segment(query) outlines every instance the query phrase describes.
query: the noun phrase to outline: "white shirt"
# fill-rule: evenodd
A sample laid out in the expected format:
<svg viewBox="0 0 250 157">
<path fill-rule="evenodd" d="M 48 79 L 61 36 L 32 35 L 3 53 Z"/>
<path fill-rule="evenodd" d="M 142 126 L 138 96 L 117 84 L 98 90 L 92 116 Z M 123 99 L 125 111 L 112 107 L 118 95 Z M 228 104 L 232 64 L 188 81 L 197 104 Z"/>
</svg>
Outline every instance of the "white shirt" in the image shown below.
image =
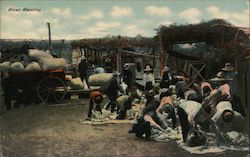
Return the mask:
<svg viewBox="0 0 250 157">
<path fill-rule="evenodd" d="M 194 119 L 199 111 L 201 110 L 202 106 L 203 105 L 195 101 L 189 100 L 182 102 L 179 104 L 180 109 L 181 108 L 187 113 L 188 117 L 189 118 Z"/>
<path fill-rule="evenodd" d="M 221 116 L 223 112 L 224 111 L 226 110 L 233 111 L 232 106 L 232 104 L 228 101 L 222 101 L 220 102 L 216 105 L 215 112 L 214 116 L 211 118 L 214 122 L 218 121 L 218 120 Z"/>
<path fill-rule="evenodd" d="M 154 73 L 144 73 L 143 76 L 143 85 L 145 86 L 147 82 L 152 82 L 152 85 L 156 84 L 155 83 L 155 78 L 153 74 Z"/>
<path fill-rule="evenodd" d="M 200 122 L 204 122 L 210 118 L 211 117 L 208 113 L 207 114 L 204 110 L 201 103 L 195 102 L 197 101 L 187 100 L 188 101 L 184 101 L 179 104 L 180 109 L 181 108 L 187 113 L 188 117 L 189 120 L 193 120 L 197 123 Z"/>
</svg>

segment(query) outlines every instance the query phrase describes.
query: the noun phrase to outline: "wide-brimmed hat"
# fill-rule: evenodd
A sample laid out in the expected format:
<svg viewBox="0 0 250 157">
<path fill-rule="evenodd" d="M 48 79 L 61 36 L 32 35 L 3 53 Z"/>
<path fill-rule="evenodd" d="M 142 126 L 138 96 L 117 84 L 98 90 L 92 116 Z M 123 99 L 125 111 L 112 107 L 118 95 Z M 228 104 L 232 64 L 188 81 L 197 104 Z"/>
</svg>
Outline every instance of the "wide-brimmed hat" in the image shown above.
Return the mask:
<svg viewBox="0 0 250 157">
<path fill-rule="evenodd" d="M 144 68 L 144 72 L 149 72 L 153 70 L 150 65 L 146 65 L 145 70 Z"/>
<path fill-rule="evenodd" d="M 164 65 L 163 72 L 169 71 L 171 69 L 169 67 L 165 66 Z"/>
<path fill-rule="evenodd" d="M 120 75 L 120 73 L 116 71 L 114 71 L 113 73 L 113 77 L 114 76 L 116 77 Z"/>
<path fill-rule="evenodd" d="M 233 79 L 225 76 L 224 72 L 221 71 L 217 73 L 215 78 L 210 79 L 210 81 L 232 81 Z"/>
<path fill-rule="evenodd" d="M 223 71 L 233 71 L 234 69 L 234 67 L 230 64 L 232 63 L 225 63 L 225 67 L 222 68 Z"/>
</svg>

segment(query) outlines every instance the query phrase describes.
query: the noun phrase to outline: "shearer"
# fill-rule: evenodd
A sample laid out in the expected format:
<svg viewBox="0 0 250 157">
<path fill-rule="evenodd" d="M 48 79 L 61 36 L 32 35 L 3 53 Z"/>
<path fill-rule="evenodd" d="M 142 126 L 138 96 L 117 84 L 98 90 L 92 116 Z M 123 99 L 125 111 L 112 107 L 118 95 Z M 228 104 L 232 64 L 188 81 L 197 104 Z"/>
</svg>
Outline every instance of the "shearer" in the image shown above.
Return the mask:
<svg viewBox="0 0 250 157">
<path fill-rule="evenodd" d="M 196 133 L 199 132 L 197 125 L 200 123 L 208 121 L 211 117 L 211 108 L 210 106 L 206 106 L 206 108 L 203 107 L 201 103 L 191 100 L 187 100 L 180 103 L 177 109 L 177 114 L 179 115 L 179 119 L 182 130 L 182 132 L 183 142 L 186 143 L 188 139 L 188 135 L 189 137 L 192 133 Z M 196 145 L 204 144 L 204 140 L 202 140 L 195 144 Z"/>
<path fill-rule="evenodd" d="M 173 105 L 173 100 L 171 96 L 171 92 L 169 90 L 160 94 L 160 104 L 156 110 L 156 112 L 162 114 L 164 113 L 166 116 L 166 120 L 163 121 L 163 123 L 167 121 L 167 120 L 168 119 L 172 119 L 172 128 L 175 128 L 176 126 L 176 118 L 175 109 Z"/>
<path fill-rule="evenodd" d="M 242 115 L 238 112 L 233 110 L 232 105 L 229 101 L 220 101 L 216 106 L 216 111 L 212 118 L 211 119 L 211 126 L 213 130 L 219 137 L 223 137 L 224 141 L 227 137 L 228 136 L 224 133 L 230 131 L 235 131 L 242 132 L 244 128 L 244 124 L 243 126 L 242 123 L 244 119 Z"/>
<path fill-rule="evenodd" d="M 95 107 L 95 111 L 97 111 L 101 112 L 102 115 L 101 104 L 103 101 L 104 100 L 103 95 L 99 90 L 94 90 L 96 91 L 91 91 L 90 94 L 89 104 L 88 117 L 87 116 L 86 120 L 91 120 L 92 112 L 94 105 Z"/>
<path fill-rule="evenodd" d="M 137 123 L 132 125 L 132 127 L 129 131 L 129 133 L 135 133 L 137 137 L 138 137 L 142 138 L 145 133 L 145 139 L 149 139 L 151 135 L 151 131 L 152 127 L 162 131 L 164 131 L 163 127 L 165 127 L 163 123 L 159 117 L 158 116 L 156 111 L 157 109 L 160 105 L 160 101 L 154 99 L 154 95 L 152 93 L 148 93 L 146 96 L 147 101 L 145 107 L 142 112 L 142 113 L 137 119 Z M 162 110 L 165 109 L 169 109 L 164 107 L 160 109 Z M 167 111 L 161 111 L 164 112 L 169 112 Z"/>
<path fill-rule="evenodd" d="M 117 109 L 118 117 L 117 115 L 116 119 L 125 119 L 127 110 L 131 109 L 132 103 L 136 98 L 139 99 L 140 99 L 140 95 L 137 88 L 135 86 L 131 86 L 131 88 L 129 90 L 129 95 L 124 95 L 120 96 L 116 99 L 117 105 L 118 111 Z"/>
</svg>

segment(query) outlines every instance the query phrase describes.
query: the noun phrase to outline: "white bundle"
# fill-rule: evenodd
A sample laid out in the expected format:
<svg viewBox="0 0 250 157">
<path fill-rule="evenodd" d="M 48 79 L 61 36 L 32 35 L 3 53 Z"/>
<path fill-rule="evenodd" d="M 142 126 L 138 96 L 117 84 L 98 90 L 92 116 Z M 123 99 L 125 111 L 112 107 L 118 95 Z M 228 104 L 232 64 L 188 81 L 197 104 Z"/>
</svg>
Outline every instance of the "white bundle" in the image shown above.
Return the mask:
<svg viewBox="0 0 250 157">
<path fill-rule="evenodd" d="M 40 71 L 41 70 L 41 66 L 36 62 L 32 62 L 25 67 L 25 71 Z"/>
<path fill-rule="evenodd" d="M 53 58 L 53 57 L 50 53 L 40 50 L 34 49 L 30 49 L 29 52 L 29 56 L 33 59 L 38 60 L 42 58 Z"/>
<path fill-rule="evenodd" d="M 0 64 L 0 72 L 9 72 L 10 63 L 11 62 L 7 61 Z"/>
<path fill-rule="evenodd" d="M 66 60 L 62 58 L 40 58 L 39 61 L 39 63 L 42 68 L 42 70 L 49 70 L 58 69 L 65 68 L 66 66 Z"/>
<path fill-rule="evenodd" d="M 90 86 L 102 86 L 110 83 L 111 79 L 112 79 L 113 75 L 112 73 L 101 73 L 99 74 L 94 74 L 89 76 L 88 83 Z"/>
<path fill-rule="evenodd" d="M 70 84 L 69 84 L 72 89 L 83 89 L 84 88 L 84 84 L 79 77 L 75 78 L 74 77 L 71 81 L 70 79 Z"/>
<path fill-rule="evenodd" d="M 100 67 L 97 67 L 94 71 L 95 74 L 104 73 L 105 73 L 105 72 L 104 68 Z"/>
<path fill-rule="evenodd" d="M 20 62 L 15 62 L 11 64 L 10 67 L 9 71 L 12 72 L 19 72 L 24 71 L 24 65 Z"/>
</svg>

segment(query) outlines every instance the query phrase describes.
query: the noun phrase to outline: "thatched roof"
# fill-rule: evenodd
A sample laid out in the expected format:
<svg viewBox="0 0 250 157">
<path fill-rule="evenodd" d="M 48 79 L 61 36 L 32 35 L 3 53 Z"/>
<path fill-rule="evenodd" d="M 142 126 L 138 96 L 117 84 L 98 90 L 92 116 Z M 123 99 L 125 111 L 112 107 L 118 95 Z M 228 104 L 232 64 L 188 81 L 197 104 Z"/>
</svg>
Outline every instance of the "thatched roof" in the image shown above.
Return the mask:
<svg viewBox="0 0 250 157">
<path fill-rule="evenodd" d="M 163 48 L 171 55 L 178 56 L 178 52 L 174 52 L 172 48 L 172 44 L 189 43 L 204 42 L 209 45 L 217 48 L 221 49 L 221 52 L 227 53 L 228 56 L 235 57 L 240 56 L 240 58 L 246 60 L 250 60 L 249 43 L 249 35 L 245 32 L 249 32 L 249 28 L 242 28 L 234 26 L 228 22 L 224 20 L 220 19 L 216 19 L 206 22 L 201 22 L 200 24 L 178 25 L 170 25 L 169 27 L 165 26 L 160 26 L 157 30 L 157 34 L 155 37 L 156 40 L 161 40 Z"/>
<path fill-rule="evenodd" d="M 220 40 L 223 35 L 224 42 L 228 42 L 234 39 L 237 33 L 240 38 L 241 42 L 245 42 L 248 38 L 248 35 L 243 32 L 243 31 L 232 25 L 230 23 L 220 19 L 215 19 L 207 22 L 202 22 L 198 24 L 180 25 L 170 25 L 169 27 L 165 26 L 160 26 L 157 30 L 157 34 L 156 38 L 162 37 L 161 38 L 162 42 L 166 44 L 181 43 L 186 43 L 201 42 L 206 41 L 204 42 L 210 43 L 215 40 Z"/>
<path fill-rule="evenodd" d="M 137 35 L 137 37 L 115 36 L 109 36 L 101 38 L 91 38 L 79 40 L 75 40 L 71 42 L 73 43 L 71 44 L 73 48 L 79 47 L 83 47 L 88 48 L 100 50 L 113 49 L 121 48 L 134 47 L 154 47 L 155 44 L 152 38 L 143 37 L 139 35 Z"/>
</svg>

